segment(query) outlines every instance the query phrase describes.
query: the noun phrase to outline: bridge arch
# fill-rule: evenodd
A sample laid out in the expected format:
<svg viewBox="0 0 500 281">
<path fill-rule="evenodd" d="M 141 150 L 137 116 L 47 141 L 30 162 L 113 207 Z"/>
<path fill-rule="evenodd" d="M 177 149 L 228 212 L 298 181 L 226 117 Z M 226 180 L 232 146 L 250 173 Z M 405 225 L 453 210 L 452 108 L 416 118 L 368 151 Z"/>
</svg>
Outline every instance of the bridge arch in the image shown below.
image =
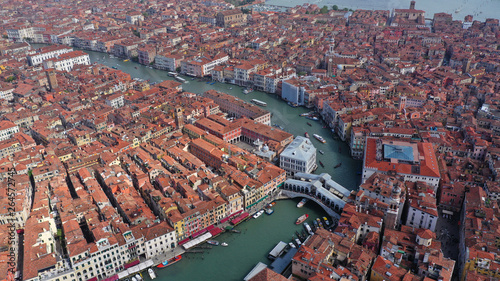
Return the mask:
<svg viewBox="0 0 500 281">
<path fill-rule="evenodd" d="M 296 191 L 297 189 L 291 186 L 290 185 L 290 189 L 282 189 L 280 194 L 286 198 L 295 198 L 299 197 L 302 198 L 306 198 L 314 202 L 320 206 L 325 212 L 337 222 L 340 218 L 339 212 L 342 210 L 343 206 L 341 207 L 333 202 L 329 200 L 324 200 L 324 197 L 319 200 L 317 198 L 305 193 L 298 192 Z"/>
</svg>

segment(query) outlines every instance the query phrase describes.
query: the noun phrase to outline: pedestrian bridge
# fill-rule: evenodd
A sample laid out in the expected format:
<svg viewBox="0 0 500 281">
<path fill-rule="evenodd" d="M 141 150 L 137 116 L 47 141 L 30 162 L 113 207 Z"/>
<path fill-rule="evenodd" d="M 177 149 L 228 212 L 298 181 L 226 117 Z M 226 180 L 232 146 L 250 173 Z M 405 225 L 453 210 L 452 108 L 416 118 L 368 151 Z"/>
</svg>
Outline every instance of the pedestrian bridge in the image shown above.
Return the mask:
<svg viewBox="0 0 500 281">
<path fill-rule="evenodd" d="M 312 201 L 313 201 L 323 208 L 323 209 L 328 215 L 334 219 L 334 222 L 338 222 L 340 215 L 334 210 L 337 209 L 340 213 L 342 209 L 335 208 L 335 206 L 332 207 L 329 203 L 324 203 L 323 200 L 319 199 L 318 198 L 305 193 L 298 192 L 284 189 L 282 189 L 281 194 L 282 198 L 298 198 L 296 197 L 306 198 Z"/>
</svg>

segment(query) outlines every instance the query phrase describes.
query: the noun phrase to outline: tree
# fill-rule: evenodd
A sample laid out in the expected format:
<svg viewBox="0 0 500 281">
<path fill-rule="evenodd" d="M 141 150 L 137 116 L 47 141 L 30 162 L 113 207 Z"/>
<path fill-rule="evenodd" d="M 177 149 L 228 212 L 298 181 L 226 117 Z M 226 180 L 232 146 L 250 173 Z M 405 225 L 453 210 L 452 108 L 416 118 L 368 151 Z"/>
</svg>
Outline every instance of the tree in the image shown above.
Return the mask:
<svg viewBox="0 0 500 281">
<path fill-rule="evenodd" d="M 333 5 L 332 7 L 332 11 L 333 10 L 337 11 L 339 9 L 337 5 Z"/>
<path fill-rule="evenodd" d="M 328 8 L 326 5 L 324 6 L 320 9 L 320 13 L 323 14 L 329 13 L 328 12 Z"/>
</svg>

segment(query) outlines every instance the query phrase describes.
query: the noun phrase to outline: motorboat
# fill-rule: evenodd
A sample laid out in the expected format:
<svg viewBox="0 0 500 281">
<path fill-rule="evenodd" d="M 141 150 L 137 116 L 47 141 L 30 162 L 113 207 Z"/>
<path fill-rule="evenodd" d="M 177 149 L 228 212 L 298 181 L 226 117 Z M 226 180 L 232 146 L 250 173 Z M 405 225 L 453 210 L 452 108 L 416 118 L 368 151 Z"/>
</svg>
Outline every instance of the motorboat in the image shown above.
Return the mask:
<svg viewBox="0 0 500 281">
<path fill-rule="evenodd" d="M 229 245 L 225 242 L 223 242 L 222 241 L 221 246 L 227 247 Z"/>
<path fill-rule="evenodd" d="M 150 277 L 151 280 L 152 278 L 152 280 L 156 278 L 157 277 L 153 269 L 151 268 L 149 268 L 148 271 L 148 273 Z"/>
<path fill-rule="evenodd" d="M 307 124 L 307 125 L 312 126 L 308 121 Z"/>
<path fill-rule="evenodd" d="M 255 219 L 261 216 L 264 212 L 264 210 L 261 210 L 259 211 L 253 215 L 254 220 Z"/>
<path fill-rule="evenodd" d="M 295 241 L 299 247 L 301 247 L 299 246 L 303 243 L 299 240 L 301 239 L 296 238 Z"/>
<path fill-rule="evenodd" d="M 324 154 L 324 151 L 320 150 L 319 151 L 320 154 Z"/>
<path fill-rule="evenodd" d="M 291 247 L 289 248 L 296 248 L 295 244 L 294 244 L 291 242 L 290 242 L 287 244 Z"/>
<path fill-rule="evenodd" d="M 302 223 L 309 217 L 308 214 L 305 214 L 301 216 L 296 220 L 295 224 L 299 225 L 300 224 Z"/>
<path fill-rule="evenodd" d="M 303 198 L 297 205 L 297 208 L 299 208 L 303 207 L 308 200 L 307 198 Z"/>
<path fill-rule="evenodd" d="M 253 99 L 250 101 L 257 105 L 262 106 L 267 106 L 267 103 L 256 99 Z"/>
<path fill-rule="evenodd" d="M 314 137 L 319 141 L 323 143 L 326 143 L 326 140 L 321 136 L 317 134 L 313 134 Z"/>
<path fill-rule="evenodd" d="M 208 240 L 207 243 L 211 245 L 218 246 L 220 243 L 218 241 L 214 240 Z"/>
<path fill-rule="evenodd" d="M 320 161 L 319 162 L 320 166 L 324 168 L 324 164 Z"/>
<path fill-rule="evenodd" d="M 163 268 L 171 265 L 181 260 L 183 256 L 179 255 L 177 256 L 176 256 L 163 262 L 156 267 L 159 268 Z"/>
<path fill-rule="evenodd" d="M 325 223 L 326 226 L 329 226 L 330 224 L 329 220 L 325 217 L 323 217 L 323 219 Z"/>
<path fill-rule="evenodd" d="M 309 136 L 308 132 L 304 132 L 306 133 L 304 134 L 306 138 L 309 138 Z"/>
<path fill-rule="evenodd" d="M 270 215 L 274 213 L 274 210 L 271 208 L 267 208 L 269 209 L 265 209 L 267 210 L 265 211 L 267 215 Z"/>
<path fill-rule="evenodd" d="M 338 163 L 338 164 L 334 166 L 334 169 L 339 168 L 342 164 L 342 162 Z"/>
</svg>

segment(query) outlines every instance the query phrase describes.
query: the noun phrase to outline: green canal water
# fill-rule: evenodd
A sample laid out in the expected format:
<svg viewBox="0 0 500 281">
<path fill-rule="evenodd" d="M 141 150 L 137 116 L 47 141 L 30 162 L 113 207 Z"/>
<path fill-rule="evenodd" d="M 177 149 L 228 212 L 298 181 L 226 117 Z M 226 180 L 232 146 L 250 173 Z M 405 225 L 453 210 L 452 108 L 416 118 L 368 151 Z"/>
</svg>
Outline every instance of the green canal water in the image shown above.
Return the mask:
<svg viewBox="0 0 500 281">
<path fill-rule="evenodd" d="M 225 233 L 218 237 L 217 241 L 229 243 L 228 247 L 214 247 L 202 253 L 188 253 L 183 255 L 183 260 L 167 268 L 157 270 L 158 281 L 189 281 L 242 280 L 247 273 L 259 262 L 270 264 L 267 255 L 279 241 L 290 242 L 295 236 L 295 231 L 302 231 L 303 225 L 294 225 L 295 219 L 307 212 L 310 216 L 309 223 L 315 218 L 327 215 L 316 203 L 310 201 L 302 208 L 296 208 L 298 200 L 281 200 L 276 205 L 274 214 L 269 216 L 264 214 L 257 219 L 252 219 L 237 226 L 242 233 Z M 183 76 L 188 82 L 183 84 L 183 90 L 199 94 L 211 89 L 230 94 L 248 102 L 252 99 L 257 99 L 267 103 L 266 109 L 272 113 L 272 123 L 281 125 L 287 131 L 295 135 L 303 135 L 307 131 L 317 149 L 324 151 L 324 155 L 317 153 L 318 161 L 322 161 L 325 167 L 319 166 L 315 173 L 327 172 L 331 174 L 333 179 L 348 189 L 352 190 L 358 188 L 360 177 L 357 173 L 361 170 L 361 161 L 353 160 L 349 155 L 348 145 L 333 139 L 333 134 L 318 121 L 309 120 L 298 115 L 311 110 L 304 108 L 293 108 L 289 106 L 275 95 L 256 91 L 246 95 L 242 93 L 243 88 L 233 85 L 218 83 L 211 85 Z M 134 77 L 157 82 L 174 79 L 168 76 L 167 72 L 146 67 L 133 62 L 124 62 L 120 59 L 110 57 L 106 54 L 83 50 L 90 55 L 91 61 L 106 65 L 110 67 L 114 66 Z M 311 137 L 315 133 L 324 137 L 327 143 L 323 144 Z M 334 166 L 341 162 L 342 166 L 335 170 Z M 38 44 L 33 44 L 36 49 L 44 45 Z M 146 271 L 144 277 L 148 279 Z"/>
<path fill-rule="evenodd" d="M 158 276 L 157 280 L 166 281 L 185 281 L 189 280 L 218 281 L 241 281 L 259 261 L 269 265 L 271 261 L 266 257 L 279 241 L 290 242 L 295 238 L 295 231 L 303 231 L 303 225 L 295 225 L 296 219 L 306 212 L 310 216 L 308 221 L 312 226 L 312 219 L 325 216 L 325 212 L 317 205 L 311 201 L 301 208 L 295 207 L 299 200 L 280 200 L 274 207 L 275 212 L 271 215 L 264 214 L 256 219 L 252 219 L 239 225 L 234 228 L 240 230 L 241 234 L 227 232 L 215 238 L 217 241 L 229 243 L 227 247 L 215 246 L 211 249 L 204 249 L 204 253 L 185 253 L 181 261 L 169 267 L 156 270 Z"/>
</svg>

